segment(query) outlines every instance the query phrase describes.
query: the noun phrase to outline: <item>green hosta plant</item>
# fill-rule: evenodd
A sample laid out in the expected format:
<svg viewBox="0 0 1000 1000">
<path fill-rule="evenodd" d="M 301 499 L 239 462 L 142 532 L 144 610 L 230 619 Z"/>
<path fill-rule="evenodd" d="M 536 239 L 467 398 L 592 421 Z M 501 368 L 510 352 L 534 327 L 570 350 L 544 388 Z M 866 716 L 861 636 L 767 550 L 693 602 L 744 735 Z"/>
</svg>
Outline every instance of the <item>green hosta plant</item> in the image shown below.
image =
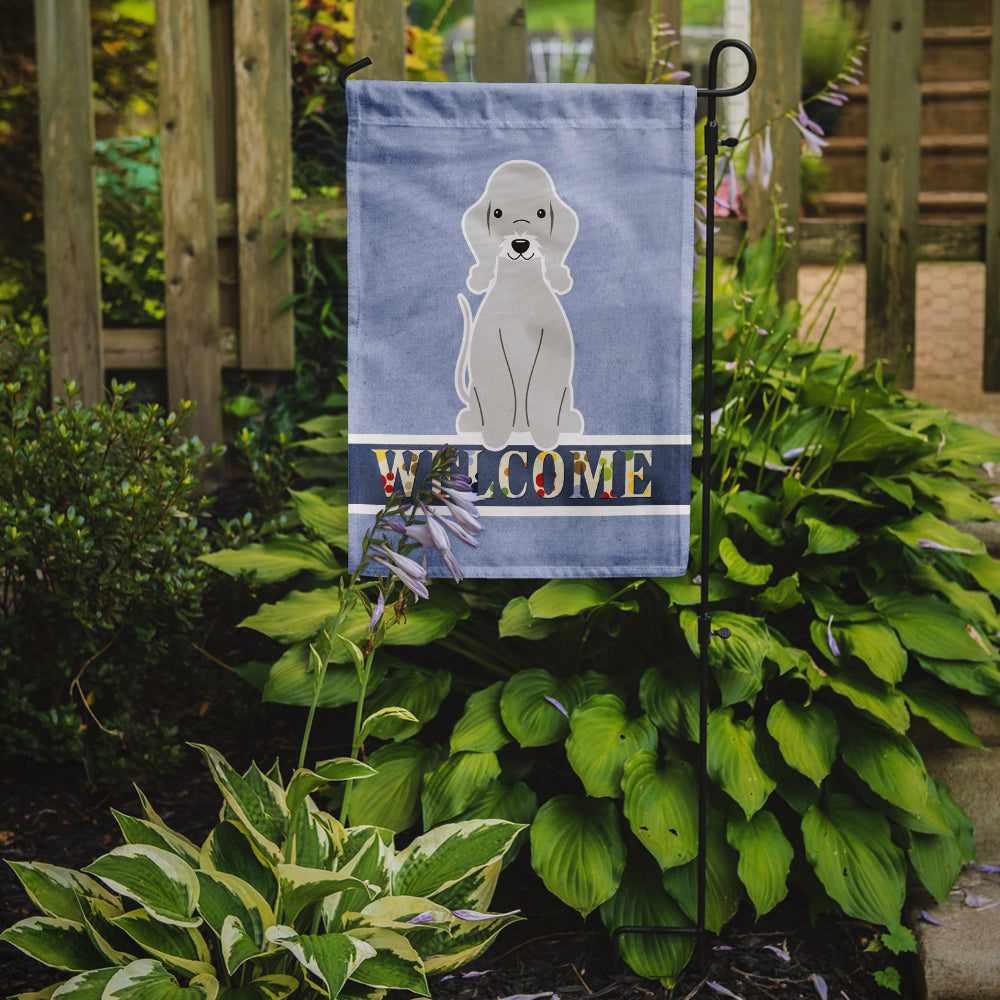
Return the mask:
<svg viewBox="0 0 1000 1000">
<path fill-rule="evenodd" d="M 275 768 L 265 774 L 255 765 L 241 775 L 215 750 L 201 746 L 225 804 L 219 822 L 200 846 L 167 826 L 141 794 L 142 819 L 115 813 L 126 841 L 79 872 L 42 863 L 12 862 L 13 869 L 42 915 L 26 918 L 3 932 L 1 938 L 45 964 L 70 975 L 53 994 L 68 1000 L 278 1000 L 285 997 L 380 998 L 391 988 L 428 996 L 427 975 L 452 970 L 479 955 L 516 913 L 487 913 L 502 862 L 522 827 L 502 820 L 448 823 L 397 850 L 390 830 L 373 826 L 346 827 L 316 806 L 311 794 L 330 782 L 370 779 L 374 769 L 352 758 L 339 758 L 296 770 L 286 785 Z"/>
</svg>

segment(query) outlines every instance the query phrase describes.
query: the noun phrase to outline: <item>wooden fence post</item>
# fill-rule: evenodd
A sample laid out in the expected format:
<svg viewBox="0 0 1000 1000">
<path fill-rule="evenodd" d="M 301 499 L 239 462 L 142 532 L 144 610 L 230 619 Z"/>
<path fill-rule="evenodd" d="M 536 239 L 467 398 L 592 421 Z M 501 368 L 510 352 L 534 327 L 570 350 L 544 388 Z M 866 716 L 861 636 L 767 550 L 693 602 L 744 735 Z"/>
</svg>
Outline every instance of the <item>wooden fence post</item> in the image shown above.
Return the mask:
<svg viewBox="0 0 1000 1000">
<path fill-rule="evenodd" d="M 526 24 L 524 0 L 475 0 L 474 9 L 475 31 L 475 53 L 474 74 L 477 82 L 524 82 L 527 78 Z"/>
<path fill-rule="evenodd" d="M 899 387 L 913 387 L 915 365 L 916 269 L 918 247 L 922 29 L 924 0 L 871 0 L 870 25 L 866 238 L 866 312 L 865 361 L 881 358 L 900 370 Z"/>
<path fill-rule="evenodd" d="M 246 369 L 294 369 L 294 317 L 290 309 L 281 305 L 293 292 L 293 274 L 288 209 L 291 202 L 291 133 L 290 8 L 287 0 L 256 0 L 233 5 L 234 62 L 236 90 L 237 220 L 240 301 L 239 322 L 240 365 Z M 275 248 L 284 241 L 285 248 L 275 256 Z"/>
<path fill-rule="evenodd" d="M 208 0 L 158 0 L 156 25 L 159 83 L 162 192 L 164 224 L 164 265 L 166 281 L 166 350 L 168 397 L 172 405 L 185 398 L 198 403 L 191 429 L 204 441 L 218 444 L 223 438 L 220 383 L 218 263 Z"/>
<path fill-rule="evenodd" d="M 650 24 L 653 0 L 595 0 L 594 59 L 597 83 L 646 83 L 651 45 Z"/>
<path fill-rule="evenodd" d="M 756 82 L 749 92 L 750 130 L 755 131 L 768 121 L 797 106 L 801 99 L 801 63 L 802 7 L 800 0 L 757 0 L 751 7 L 751 39 L 759 69 Z M 757 179 L 747 194 L 748 235 L 752 241 L 761 238 L 774 220 L 773 200 L 780 204 L 780 225 L 793 228 L 793 242 L 776 282 L 781 302 L 797 298 L 800 257 L 799 230 L 801 136 L 797 128 L 788 120 L 778 120 L 772 126 L 771 139 L 774 156 L 774 166 L 768 187 L 764 190 Z"/>
<path fill-rule="evenodd" d="M 984 343 L 983 356 L 983 390 L 990 392 L 1000 391 L 1000 0 L 994 0 L 992 7 L 991 75 L 990 84 L 986 231 L 985 247 L 986 275 Z"/>
<path fill-rule="evenodd" d="M 361 0 L 355 7 L 355 57 L 359 59 L 366 56 L 372 59 L 373 65 L 359 72 L 356 76 L 387 80 L 405 80 L 405 29 L 406 25 L 405 0 Z"/>
<path fill-rule="evenodd" d="M 48 308 L 49 344 L 52 360 L 51 383 L 53 395 L 63 395 L 63 382 L 74 380 L 81 389 L 80 400 L 87 405 L 99 403 L 105 394 L 101 324 L 100 277 L 94 149 L 93 86 L 89 0 L 35 0 L 41 151 L 44 186 L 44 221 Z"/>
</svg>

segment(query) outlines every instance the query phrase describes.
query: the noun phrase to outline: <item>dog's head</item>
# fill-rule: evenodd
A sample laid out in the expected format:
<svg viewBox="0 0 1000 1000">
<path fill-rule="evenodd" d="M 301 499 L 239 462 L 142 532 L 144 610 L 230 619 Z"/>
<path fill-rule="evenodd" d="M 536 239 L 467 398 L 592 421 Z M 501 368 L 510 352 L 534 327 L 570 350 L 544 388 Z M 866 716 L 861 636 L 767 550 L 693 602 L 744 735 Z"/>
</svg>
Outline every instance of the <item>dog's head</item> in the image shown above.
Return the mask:
<svg viewBox="0 0 1000 1000">
<path fill-rule="evenodd" d="M 468 288 L 475 293 L 486 291 L 494 280 L 498 257 L 502 255 L 512 261 L 534 259 L 536 254 L 544 259 L 546 281 L 554 293 L 563 294 L 572 287 L 572 279 L 564 261 L 577 235 L 578 218 L 575 212 L 557 195 L 550 174 L 537 163 L 525 160 L 514 160 L 503 163 L 493 171 L 479 200 L 464 213 L 462 227 L 466 240 L 476 259 L 467 279 Z"/>
</svg>

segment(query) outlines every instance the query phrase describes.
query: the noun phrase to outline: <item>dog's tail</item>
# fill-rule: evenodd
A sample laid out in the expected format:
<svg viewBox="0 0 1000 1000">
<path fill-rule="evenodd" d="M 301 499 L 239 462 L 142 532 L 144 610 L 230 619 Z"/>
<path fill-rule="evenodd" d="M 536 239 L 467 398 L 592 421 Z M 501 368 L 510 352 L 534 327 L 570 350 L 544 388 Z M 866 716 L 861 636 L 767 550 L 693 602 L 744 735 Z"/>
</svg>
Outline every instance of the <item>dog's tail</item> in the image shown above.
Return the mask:
<svg viewBox="0 0 1000 1000">
<path fill-rule="evenodd" d="M 455 370 L 455 386 L 457 394 L 464 404 L 468 405 L 471 400 L 471 390 L 468 380 L 468 362 L 473 322 L 470 304 L 463 294 L 458 294 L 457 298 L 463 315 L 463 331 L 462 342 Z"/>
</svg>

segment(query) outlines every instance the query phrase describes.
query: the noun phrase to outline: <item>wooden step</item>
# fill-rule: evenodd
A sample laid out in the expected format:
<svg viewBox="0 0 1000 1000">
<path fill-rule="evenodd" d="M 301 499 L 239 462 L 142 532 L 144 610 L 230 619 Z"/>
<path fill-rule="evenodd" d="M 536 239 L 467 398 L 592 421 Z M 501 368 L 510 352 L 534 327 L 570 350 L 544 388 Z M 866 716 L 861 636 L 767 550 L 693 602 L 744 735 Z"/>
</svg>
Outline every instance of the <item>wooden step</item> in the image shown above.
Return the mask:
<svg viewBox="0 0 1000 1000">
<path fill-rule="evenodd" d="M 974 192 L 919 192 L 919 209 L 921 220 L 943 220 L 981 223 L 985 217 L 986 193 Z M 815 199 L 826 217 L 847 219 L 864 220 L 866 215 L 867 197 L 863 191 L 848 192 L 831 192 L 820 195 Z"/>
<path fill-rule="evenodd" d="M 921 78 L 926 83 L 967 80 L 988 80 L 990 75 L 990 50 L 992 31 L 989 25 L 976 25 L 968 27 L 944 26 L 925 28 L 923 35 L 923 51 L 921 67 Z"/>
<path fill-rule="evenodd" d="M 985 191 L 987 184 L 988 158 L 988 144 L 986 135 L 922 136 L 920 140 L 920 188 L 927 191 Z M 830 185 L 833 191 L 861 191 L 866 187 L 868 142 L 865 136 L 832 136 L 824 152 L 824 158 L 828 164 Z"/>
</svg>

